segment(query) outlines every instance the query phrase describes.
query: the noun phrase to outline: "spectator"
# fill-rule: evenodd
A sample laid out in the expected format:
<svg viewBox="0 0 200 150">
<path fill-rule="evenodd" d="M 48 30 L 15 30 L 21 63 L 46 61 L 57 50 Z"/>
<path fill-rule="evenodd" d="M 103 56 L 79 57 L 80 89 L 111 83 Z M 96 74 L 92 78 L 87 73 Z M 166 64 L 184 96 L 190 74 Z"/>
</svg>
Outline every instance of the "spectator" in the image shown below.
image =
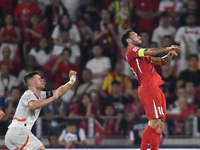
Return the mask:
<svg viewBox="0 0 200 150">
<path fill-rule="evenodd" d="M 75 45 L 73 44 L 78 44 L 81 40 L 79 32 L 77 26 L 71 22 L 71 21 L 68 14 L 63 14 L 60 19 L 60 21 L 58 25 L 56 26 L 55 27 L 52 33 L 51 37 L 53 40 L 54 44 L 58 45 L 63 46 L 63 44 L 60 38 L 60 35 L 63 30 L 68 30 L 69 34 L 69 38 L 71 41 L 70 46 Z"/>
<path fill-rule="evenodd" d="M 197 69 L 197 63 L 198 59 L 197 55 L 193 54 L 194 55 L 190 55 L 188 62 L 188 69 L 185 70 L 181 72 L 179 77 L 178 78 L 177 85 L 178 87 L 184 84 L 184 82 L 191 81 L 195 84 L 195 87 L 198 87 L 200 83 L 200 71 L 198 70 Z"/>
<path fill-rule="evenodd" d="M 141 31 L 139 35 L 141 38 L 142 44 L 141 42 L 141 47 L 144 48 L 149 48 L 150 44 L 150 33 L 147 31 Z"/>
<path fill-rule="evenodd" d="M 169 112 L 174 108 L 178 106 L 178 100 L 182 97 L 186 97 L 186 91 L 185 87 L 181 86 L 182 87 L 177 87 L 176 91 L 176 95 L 177 99 L 175 100 L 174 101 L 174 102 L 169 103 L 171 104 L 167 104 L 167 111 L 169 111 Z"/>
<path fill-rule="evenodd" d="M 123 95 L 122 95 L 121 91 L 121 87 L 120 82 L 114 80 L 112 83 L 112 92 L 111 92 L 112 94 L 108 96 L 108 97 L 103 100 L 103 112 L 105 112 L 105 108 L 108 104 L 112 104 L 114 107 L 116 111 L 117 115 L 117 119 L 115 128 L 115 132 L 118 133 L 122 131 L 124 135 L 126 128 L 125 130 L 126 126 L 126 125 L 124 121 L 122 121 L 124 113 L 125 108 L 126 106 L 129 102 L 129 100 Z"/>
<path fill-rule="evenodd" d="M 101 95 L 100 95 L 98 90 L 92 89 L 94 90 L 91 90 L 89 94 L 90 94 L 93 105 L 96 107 L 96 113 L 98 116 L 102 114 L 102 99 Z"/>
<path fill-rule="evenodd" d="M 41 14 L 41 12 L 39 8 L 37 3 L 35 3 L 30 0 L 25 0 L 25 2 L 20 3 L 22 4 L 17 5 L 17 6 L 14 13 L 15 18 L 18 22 L 18 25 L 22 31 L 25 31 L 25 28 L 28 27 L 29 27 L 30 23 L 30 18 L 33 14 L 37 14 L 40 18 Z"/>
<path fill-rule="evenodd" d="M 37 0 L 37 3 L 39 7 L 42 12 L 42 15 L 44 15 L 47 5 L 48 6 L 54 3 L 52 2 L 55 0 Z"/>
<path fill-rule="evenodd" d="M 132 88 L 130 89 L 127 89 L 126 91 L 127 93 L 126 94 L 130 95 L 133 100 L 133 102 L 128 104 L 127 105 L 125 108 L 125 117 L 128 123 L 128 124 L 127 128 L 126 133 L 130 133 L 128 132 L 130 131 L 132 126 L 137 122 L 141 114 L 144 113 L 144 109 L 139 99 L 138 94 L 138 86 L 139 86 L 138 82 L 131 82 L 132 86 L 131 84 Z M 128 86 L 126 87 L 128 88 Z"/>
<path fill-rule="evenodd" d="M 185 19 L 188 13 L 192 13 L 196 15 L 198 19 L 200 16 L 198 12 L 198 5 L 196 0 L 189 0 L 186 4 L 186 9 L 180 16 L 180 25 L 185 25 Z M 197 24 L 199 25 L 199 20 L 197 20 Z"/>
<path fill-rule="evenodd" d="M 4 121 L 0 124 L 1 128 L 0 135 L 5 135 L 5 134 L 7 130 L 8 126 L 10 123 L 14 115 L 15 111 L 17 108 L 18 103 L 20 99 L 21 93 L 19 87 L 13 86 L 10 91 L 11 91 L 10 94 L 10 96 L 5 99 L 5 117 L 1 120 Z"/>
<path fill-rule="evenodd" d="M 70 116 L 82 116 L 91 117 L 95 117 L 96 113 L 96 109 L 92 102 L 92 100 L 90 96 L 90 94 L 84 93 L 83 93 L 80 100 L 80 104 L 76 107 L 73 109 L 72 110 L 69 115 Z"/>
<path fill-rule="evenodd" d="M 58 58 L 51 71 L 51 74 L 56 76 L 55 81 L 55 89 L 56 89 L 60 86 L 64 84 L 69 80 L 69 76 L 68 75 L 70 71 L 70 70 L 74 70 L 78 72 L 78 69 L 76 65 L 70 63 L 69 60 L 71 56 L 71 52 L 72 53 L 70 49 L 69 48 L 65 48 L 62 53 L 60 57 Z"/>
<path fill-rule="evenodd" d="M 199 71 L 200 69 L 200 54 L 198 56 L 198 62 L 197 67 Z M 198 39 L 197 42 L 197 48 L 200 53 L 200 40 L 200 39 Z"/>
<path fill-rule="evenodd" d="M 145 113 L 140 116 L 142 117 L 140 117 L 138 122 L 132 126 L 132 128 L 129 134 L 129 138 L 131 143 L 131 145 L 140 145 L 141 143 L 142 137 L 142 133 L 148 124 L 148 120 L 146 115 Z"/>
<path fill-rule="evenodd" d="M 79 17 L 77 24 L 81 38 L 80 49 L 81 47 L 81 66 L 84 66 L 87 61 L 90 57 L 90 51 L 89 51 L 91 47 L 92 44 L 93 32 L 89 25 L 88 24 L 85 18 L 82 16 L 83 17 Z"/>
<path fill-rule="evenodd" d="M 99 16 L 101 8 L 101 7 L 97 2 L 96 4 L 95 0 L 86 0 L 86 3 L 80 6 L 79 10 L 79 14 L 83 14 L 86 10 L 90 15 L 91 17 L 91 21 L 93 21 L 89 24 L 93 25 L 91 27 L 93 28 L 95 24 L 95 23 L 99 21 Z"/>
<path fill-rule="evenodd" d="M 116 118 L 105 118 L 103 122 L 104 131 L 104 135 L 107 136 L 115 136 L 118 134 L 115 132 Z M 112 117 L 116 116 L 115 110 L 113 105 L 112 104 L 108 104 L 105 109 L 105 116 L 108 117 Z"/>
<path fill-rule="evenodd" d="M 1 28 L 0 35 L 0 41 L 2 44 L 1 43 L 0 54 L 5 46 L 9 46 L 9 47 L 11 51 L 10 59 L 13 59 L 16 51 L 18 47 L 18 43 L 22 42 L 21 41 L 21 37 L 20 30 L 17 26 L 14 26 L 14 19 L 12 15 L 13 14 L 7 14 L 5 17 L 4 23 L 5 21 L 5 26 Z M 0 55 L 0 60 L 3 60 L 2 55 Z"/>
<path fill-rule="evenodd" d="M 57 148 L 59 146 L 58 143 L 58 136 L 56 134 L 50 133 L 50 135 L 48 137 L 49 142 L 51 149 L 53 147 Z"/>
<path fill-rule="evenodd" d="M 186 82 L 185 83 L 186 95 L 187 101 L 187 105 L 188 103 L 190 107 L 191 106 L 197 103 L 198 103 L 199 100 L 196 94 L 195 93 L 195 85 L 192 81 L 188 81 Z"/>
<path fill-rule="evenodd" d="M 162 12 L 160 15 L 160 24 L 153 32 L 152 40 L 153 42 L 157 42 L 158 43 L 158 47 L 159 47 L 163 46 L 161 45 L 163 37 L 167 35 L 173 37 L 175 36 L 176 30 L 174 27 L 170 25 L 170 21 L 169 14 L 166 12 Z"/>
<path fill-rule="evenodd" d="M 10 91 L 10 96 L 5 99 L 5 115 L 6 115 L 3 120 L 4 122 L 11 121 L 11 120 L 13 117 L 19 101 L 20 100 L 21 92 L 19 87 L 15 86 L 13 86 Z"/>
<path fill-rule="evenodd" d="M 63 100 L 62 102 L 62 98 L 59 98 L 57 99 L 51 103 L 44 107 L 44 115 L 47 119 L 49 121 L 48 125 L 49 129 L 48 131 L 49 133 L 53 133 L 57 135 L 58 136 L 60 135 L 61 131 L 62 125 L 64 122 L 63 117 L 68 115 L 69 110 L 68 106 Z"/>
<path fill-rule="evenodd" d="M 161 88 L 163 92 L 164 93 L 167 100 L 166 101 L 167 105 L 173 102 L 174 92 L 175 94 L 176 82 L 177 81 L 176 77 L 175 77 L 171 74 L 172 69 L 169 65 L 169 64 L 166 65 L 161 67 L 161 75 L 162 79 L 166 82 L 165 83 L 161 85 Z"/>
<path fill-rule="evenodd" d="M 82 72 L 82 77 L 83 83 L 78 86 L 76 93 L 76 95 L 80 96 L 84 93 L 90 93 L 90 91 L 95 90 L 97 90 L 98 91 L 100 87 L 99 86 L 99 85 L 92 82 L 92 71 L 91 73 L 90 69 L 84 69 Z"/>
<path fill-rule="evenodd" d="M 4 63 L 8 65 L 9 65 L 9 70 L 10 74 L 17 76 L 20 71 L 21 71 L 22 67 L 21 63 L 20 62 L 15 60 L 16 59 L 11 60 L 10 58 L 11 52 L 9 47 L 7 46 L 5 46 L 4 48 L 3 46 L 2 55 L 0 55 L 4 57 L 3 58 L 0 62 L 0 65 Z"/>
<path fill-rule="evenodd" d="M 158 48 L 158 43 L 156 42 L 150 42 L 150 48 Z"/>
<path fill-rule="evenodd" d="M 1 64 L 0 69 L 0 80 L 1 78 L 0 83 L 0 96 L 4 96 L 2 97 L 7 98 L 10 94 L 11 88 L 14 86 L 18 86 L 19 84 L 19 83 L 16 77 L 10 74 L 9 73 L 9 66 L 6 64 Z"/>
<path fill-rule="evenodd" d="M 26 60 L 26 65 L 24 69 L 20 71 L 19 75 L 18 76 L 18 80 L 20 84 L 23 84 L 23 80 L 24 76 L 30 72 L 35 71 L 37 68 L 36 60 L 34 56 L 30 55 L 29 54 Z"/>
<path fill-rule="evenodd" d="M 116 29 L 114 25 L 110 20 L 110 14 L 108 9 L 102 9 L 101 12 L 101 21 L 95 25 L 94 34 L 94 42 L 99 43 L 102 47 L 103 51 L 102 53 L 103 55 L 111 58 L 112 64 L 112 65 L 115 64 L 116 60 L 117 47 L 116 41 L 117 43 L 117 38 L 118 38 L 116 33 Z"/>
<path fill-rule="evenodd" d="M 103 79 L 109 72 L 111 68 L 110 59 L 107 57 L 102 56 L 102 49 L 100 45 L 94 45 L 92 51 L 94 56 L 95 57 L 91 59 L 87 62 L 86 67 L 86 68 L 91 70 L 92 74 L 92 82 L 98 84 L 100 87 L 103 82 Z"/>
<path fill-rule="evenodd" d="M 152 4 L 152 2 L 148 0 L 142 0 L 138 1 L 135 1 L 136 7 L 136 13 L 138 17 L 137 31 L 140 32 L 144 30 L 148 31 L 148 32 L 152 33 L 153 31 L 157 26 L 157 22 L 158 12 L 157 14 L 158 10 L 159 0 L 155 0 Z"/>
<path fill-rule="evenodd" d="M 198 55 L 199 53 L 197 49 L 197 39 L 199 39 L 200 37 L 200 27 L 196 26 L 196 18 L 194 14 L 187 14 L 186 21 L 186 25 L 179 28 L 178 29 L 178 30 L 175 37 L 175 42 L 179 43 L 183 52 L 181 53 L 180 58 L 179 70 L 178 71 L 179 73 L 187 68 L 187 61 L 188 57 L 190 54 L 194 54 Z"/>
<path fill-rule="evenodd" d="M 62 2 L 65 7 L 68 11 L 69 15 L 69 19 L 70 17 L 72 22 L 76 22 L 77 21 L 78 11 L 79 7 L 86 2 L 82 0 L 62 0 Z"/>
<path fill-rule="evenodd" d="M 48 43 L 49 42 L 47 38 L 45 37 L 41 37 L 38 42 L 36 46 L 36 47 L 31 49 L 29 55 L 31 55 L 35 57 L 36 58 L 36 62 L 40 65 L 42 66 L 43 65 L 48 62 L 51 58 L 51 50 Z"/>
<path fill-rule="evenodd" d="M 39 16 L 37 14 L 33 14 L 30 19 L 31 25 L 32 27 L 30 28 L 26 27 L 25 30 L 25 37 L 23 47 L 23 52 L 25 59 L 27 56 L 27 55 L 29 52 L 31 48 L 37 47 L 36 46 L 39 40 L 42 36 L 47 36 L 47 34 L 46 25 L 44 24 L 40 24 L 39 20 Z M 29 46 L 30 49 L 29 50 L 27 47 Z"/>
<path fill-rule="evenodd" d="M 106 97 L 111 94 L 112 88 L 112 81 L 116 80 L 117 81 L 121 83 L 121 89 L 123 93 L 125 90 L 125 88 L 129 81 L 129 78 L 123 74 L 124 67 L 122 62 L 118 62 L 115 64 L 115 68 L 114 71 L 107 74 L 104 79 L 101 89 L 101 95 L 104 97 Z"/>
<path fill-rule="evenodd" d="M 136 16 L 135 7 L 134 3 L 130 0 L 116 0 L 111 3 L 109 7 L 109 11 L 113 14 L 115 23 L 116 23 L 118 28 L 119 34 L 120 35 L 125 32 L 125 30 L 129 29 L 130 28 L 134 28 L 135 26 Z"/>
<path fill-rule="evenodd" d="M 67 10 L 63 5 L 61 1 L 62 0 L 53 0 L 53 4 L 48 5 L 45 10 L 44 15 L 45 21 L 47 24 L 48 30 L 50 34 L 51 34 L 54 28 L 58 23 L 60 19 L 63 14 L 68 14 L 68 11 Z"/>
<path fill-rule="evenodd" d="M 195 108 L 193 107 L 188 107 L 187 101 L 186 97 L 180 97 L 177 102 L 177 107 L 173 108 L 170 112 L 168 112 L 166 116 L 169 118 L 170 118 L 174 121 L 173 134 L 186 134 L 184 133 L 188 131 L 185 131 L 184 124 L 185 120 L 190 116 L 195 114 Z"/>
<path fill-rule="evenodd" d="M 67 30 L 63 30 L 62 32 L 61 30 L 61 35 L 60 35 L 62 43 L 62 45 L 56 44 L 54 45 L 52 54 L 53 56 L 57 56 L 61 54 L 64 48 L 68 48 L 71 49 L 72 54 L 71 55 L 69 60 L 70 62 L 71 63 L 76 65 L 79 66 L 80 62 L 80 49 L 78 45 L 79 44 L 70 44 L 74 42 L 70 40 L 69 36 L 69 32 Z"/>
<path fill-rule="evenodd" d="M 183 4 L 181 1 L 173 0 L 167 0 L 163 1 L 160 1 L 159 8 L 159 12 L 162 13 L 160 12 L 165 12 L 169 13 L 170 17 L 171 17 L 171 21 L 172 25 L 177 26 L 178 21 L 179 17 L 178 16 L 180 15 Z"/>
<path fill-rule="evenodd" d="M 66 148 L 74 148 L 78 145 L 85 145 L 85 143 L 86 137 L 85 132 L 82 128 L 78 128 L 76 124 L 76 123 L 69 121 L 68 122 L 66 127 L 67 128 L 63 130 L 58 140 L 58 144 Z"/>
</svg>

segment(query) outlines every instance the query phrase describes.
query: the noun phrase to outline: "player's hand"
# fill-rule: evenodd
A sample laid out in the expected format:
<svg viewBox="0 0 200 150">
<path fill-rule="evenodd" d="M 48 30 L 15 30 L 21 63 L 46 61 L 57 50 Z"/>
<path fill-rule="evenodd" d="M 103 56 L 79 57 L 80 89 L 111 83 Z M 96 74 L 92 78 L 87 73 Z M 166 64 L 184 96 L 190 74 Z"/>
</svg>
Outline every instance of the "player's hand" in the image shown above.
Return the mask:
<svg viewBox="0 0 200 150">
<path fill-rule="evenodd" d="M 181 46 L 173 45 L 170 47 L 168 47 L 169 51 L 171 51 L 182 52 L 181 48 L 179 47 Z"/>
<path fill-rule="evenodd" d="M 70 70 L 69 75 L 70 80 L 72 76 L 76 79 L 76 76 L 77 72 L 72 70 Z"/>
<path fill-rule="evenodd" d="M 5 116 L 4 112 L 1 110 L 0 111 L 0 120 Z"/>
<path fill-rule="evenodd" d="M 174 50 L 173 50 L 168 53 L 171 53 L 173 55 L 177 56 L 178 55 L 176 51 Z"/>
<path fill-rule="evenodd" d="M 60 86 L 56 91 L 53 96 L 54 98 L 55 99 L 59 98 L 59 97 L 64 89 L 63 86 Z"/>
</svg>

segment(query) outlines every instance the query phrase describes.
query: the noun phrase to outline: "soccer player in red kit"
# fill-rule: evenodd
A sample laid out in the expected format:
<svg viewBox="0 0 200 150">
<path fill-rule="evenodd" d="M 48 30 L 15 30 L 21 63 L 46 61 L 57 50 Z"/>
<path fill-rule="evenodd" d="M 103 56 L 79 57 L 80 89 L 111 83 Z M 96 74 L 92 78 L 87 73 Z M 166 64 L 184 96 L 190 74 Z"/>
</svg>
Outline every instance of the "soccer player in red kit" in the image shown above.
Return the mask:
<svg viewBox="0 0 200 150">
<path fill-rule="evenodd" d="M 168 63 L 174 55 L 177 55 L 177 53 L 182 51 L 179 46 L 174 45 L 170 47 L 162 48 L 144 48 L 138 47 L 141 43 L 141 37 L 136 34 L 133 30 L 129 29 L 122 35 L 121 40 L 122 43 L 127 49 L 125 56 L 132 70 L 136 75 L 140 85 L 138 89 L 138 95 L 141 102 L 144 108 L 149 121 L 148 125 L 143 132 L 141 146 L 141 150 L 147 150 L 150 144 L 151 150 L 158 150 L 160 141 L 160 136 L 162 132 L 165 119 L 166 111 L 166 100 L 164 95 L 159 86 L 164 83 L 161 77 L 156 71 L 154 65 L 164 65 Z M 162 57 L 156 57 L 156 56 L 167 54 Z"/>
</svg>

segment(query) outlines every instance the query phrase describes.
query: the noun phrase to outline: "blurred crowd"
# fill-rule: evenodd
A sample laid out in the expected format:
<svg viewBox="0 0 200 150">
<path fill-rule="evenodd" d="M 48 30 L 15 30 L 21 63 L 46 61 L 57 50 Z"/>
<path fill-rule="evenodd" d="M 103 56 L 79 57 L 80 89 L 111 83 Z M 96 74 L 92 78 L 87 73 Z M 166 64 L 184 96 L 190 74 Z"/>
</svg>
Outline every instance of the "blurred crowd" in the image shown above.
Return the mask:
<svg viewBox="0 0 200 150">
<path fill-rule="evenodd" d="M 69 70 L 75 70 L 78 74 L 78 79 L 67 94 L 43 108 L 41 116 L 45 116 L 46 132 L 52 144 L 57 144 L 67 147 L 73 147 L 77 144 L 85 144 L 85 134 L 87 134 L 88 126 L 87 121 L 83 121 L 78 123 L 70 122 L 67 127 L 60 125 L 63 121 L 63 116 L 79 116 L 92 117 L 98 119 L 102 117 L 112 117 L 99 122 L 104 126 L 105 136 L 130 135 L 131 144 L 136 144 L 140 143 L 141 133 L 145 127 L 148 121 L 143 108 L 138 97 L 138 83 L 136 77 L 132 72 L 124 56 L 126 50 L 122 45 L 120 41 L 121 34 L 126 30 L 131 28 L 141 36 L 142 43 L 141 47 L 146 48 L 168 47 L 174 44 L 180 45 L 183 51 L 180 55 L 175 57 L 165 66 L 156 66 L 157 71 L 166 82 L 160 86 L 166 97 L 167 107 L 167 115 L 166 122 L 169 122 L 166 134 L 173 135 L 182 135 L 186 134 L 185 127 L 185 121 L 188 117 L 197 115 L 200 119 L 200 25 L 199 19 L 200 15 L 200 1 L 194 0 L 78 0 L 0 0 L 0 7 L 0 109 L 5 111 L 6 116 L 0 123 L 1 128 L 0 135 L 5 135 L 8 126 L 12 119 L 21 95 L 26 89 L 23 83 L 23 77 L 29 72 L 34 71 L 38 71 L 44 80 L 46 86 L 46 90 L 53 90 L 69 81 Z M 78 136 L 70 141 L 64 134 L 74 133 Z M 74 135 L 68 135 L 70 138 Z M 79 142 L 70 142 L 74 140 Z"/>
</svg>

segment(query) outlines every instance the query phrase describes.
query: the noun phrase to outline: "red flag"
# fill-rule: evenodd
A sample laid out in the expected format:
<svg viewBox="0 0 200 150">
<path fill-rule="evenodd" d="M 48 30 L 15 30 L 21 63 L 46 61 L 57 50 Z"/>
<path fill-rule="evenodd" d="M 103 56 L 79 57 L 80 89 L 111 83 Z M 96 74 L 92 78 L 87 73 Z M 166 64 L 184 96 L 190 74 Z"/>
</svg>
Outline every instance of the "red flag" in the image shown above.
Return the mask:
<svg viewBox="0 0 200 150">
<path fill-rule="evenodd" d="M 100 145 L 104 137 L 104 129 L 100 123 L 96 120 L 95 121 L 95 145 Z"/>
</svg>

